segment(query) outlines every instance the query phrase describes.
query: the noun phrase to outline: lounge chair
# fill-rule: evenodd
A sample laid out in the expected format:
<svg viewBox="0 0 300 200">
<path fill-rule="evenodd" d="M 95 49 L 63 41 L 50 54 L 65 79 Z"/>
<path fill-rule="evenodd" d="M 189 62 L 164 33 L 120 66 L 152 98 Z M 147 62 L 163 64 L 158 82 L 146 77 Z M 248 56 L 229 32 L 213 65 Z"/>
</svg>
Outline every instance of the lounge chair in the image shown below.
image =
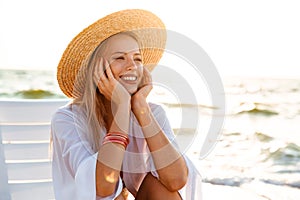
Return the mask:
<svg viewBox="0 0 300 200">
<path fill-rule="evenodd" d="M 28 199 L 33 200 L 50 199 L 54 199 L 51 174 L 51 162 L 49 152 L 50 130 L 50 123 L 51 117 L 57 108 L 67 103 L 68 99 L 63 99 L 59 100 L 0 100 L 0 200 L 16 200 L 20 199 L 24 200 Z"/>
</svg>

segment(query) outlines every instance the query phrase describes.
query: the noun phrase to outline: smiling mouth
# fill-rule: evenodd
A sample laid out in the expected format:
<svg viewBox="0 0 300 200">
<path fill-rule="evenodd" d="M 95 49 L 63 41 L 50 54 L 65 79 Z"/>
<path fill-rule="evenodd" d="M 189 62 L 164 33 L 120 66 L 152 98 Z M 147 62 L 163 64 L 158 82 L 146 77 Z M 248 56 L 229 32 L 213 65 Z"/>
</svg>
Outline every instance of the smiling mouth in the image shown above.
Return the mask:
<svg viewBox="0 0 300 200">
<path fill-rule="evenodd" d="M 125 75 L 120 77 L 123 81 L 128 82 L 135 82 L 137 80 L 137 76 L 133 75 Z"/>
<path fill-rule="evenodd" d="M 133 81 L 137 80 L 137 77 L 129 76 L 131 77 L 122 77 L 123 80 L 128 81 Z"/>
</svg>

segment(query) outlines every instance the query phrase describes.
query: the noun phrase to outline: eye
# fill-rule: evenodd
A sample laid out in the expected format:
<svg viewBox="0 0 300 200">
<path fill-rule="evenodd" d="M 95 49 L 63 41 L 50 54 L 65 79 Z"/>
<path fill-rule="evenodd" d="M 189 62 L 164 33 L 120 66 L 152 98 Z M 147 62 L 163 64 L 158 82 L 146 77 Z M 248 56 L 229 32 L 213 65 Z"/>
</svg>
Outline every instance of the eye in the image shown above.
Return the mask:
<svg viewBox="0 0 300 200">
<path fill-rule="evenodd" d="M 126 59 L 122 56 L 115 58 L 117 60 L 122 60 Z"/>
<path fill-rule="evenodd" d="M 142 61 L 141 57 L 137 57 L 133 59 L 138 62 L 142 62 Z"/>
</svg>

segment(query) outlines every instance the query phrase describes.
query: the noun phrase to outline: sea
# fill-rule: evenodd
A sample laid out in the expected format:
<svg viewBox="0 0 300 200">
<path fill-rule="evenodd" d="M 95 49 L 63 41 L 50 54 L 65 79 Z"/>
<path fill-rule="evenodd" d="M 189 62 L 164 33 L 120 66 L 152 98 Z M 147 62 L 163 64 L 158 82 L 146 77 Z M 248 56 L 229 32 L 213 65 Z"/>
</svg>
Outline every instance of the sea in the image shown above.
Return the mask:
<svg viewBox="0 0 300 200">
<path fill-rule="evenodd" d="M 250 191 L 266 199 L 300 199 L 300 78 L 268 77 L 241 77 L 235 76 L 222 78 L 225 93 L 226 109 L 224 117 L 224 121 L 217 139 L 209 154 L 204 157 L 200 157 L 200 153 L 204 131 L 194 127 L 185 127 L 184 131 L 179 131 L 178 120 L 175 113 L 179 110 L 183 110 L 193 112 L 196 107 L 200 114 L 199 121 L 205 127 L 209 127 L 212 118 L 221 116 L 213 116 L 213 110 L 217 109 L 212 105 L 201 104 L 193 105 L 189 104 L 175 103 L 167 92 L 158 89 L 151 98 L 164 106 L 171 123 L 180 140 L 188 142 L 184 145 L 184 150 L 199 169 L 203 182 L 218 185 L 237 187 Z M 0 69 L 0 99 L 49 99 L 66 98 L 59 89 L 54 71 L 38 70 L 10 70 Z"/>
</svg>

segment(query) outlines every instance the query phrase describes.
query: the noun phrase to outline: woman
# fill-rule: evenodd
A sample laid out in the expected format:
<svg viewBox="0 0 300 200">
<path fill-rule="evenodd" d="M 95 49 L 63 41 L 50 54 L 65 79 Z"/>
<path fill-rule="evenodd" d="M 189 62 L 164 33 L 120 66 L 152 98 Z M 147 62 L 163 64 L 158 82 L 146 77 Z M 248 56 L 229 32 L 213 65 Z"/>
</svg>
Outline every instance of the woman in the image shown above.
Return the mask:
<svg viewBox="0 0 300 200">
<path fill-rule="evenodd" d="M 146 99 L 152 88 L 152 83 L 150 71 L 158 62 L 162 55 L 166 39 L 166 35 L 164 25 L 158 17 L 145 10 L 124 10 L 109 15 L 99 20 L 84 30 L 73 39 L 64 53 L 58 67 L 57 77 L 61 89 L 69 97 L 73 98 L 72 103 L 61 108 L 53 116 L 51 129 L 53 142 L 53 180 L 56 199 L 126 199 L 129 193 L 137 199 L 173 199 L 200 199 L 195 196 L 197 188 L 196 171 L 188 159 L 184 158 L 176 147 L 174 135 L 164 112 L 160 106 L 146 102 Z"/>
</svg>

